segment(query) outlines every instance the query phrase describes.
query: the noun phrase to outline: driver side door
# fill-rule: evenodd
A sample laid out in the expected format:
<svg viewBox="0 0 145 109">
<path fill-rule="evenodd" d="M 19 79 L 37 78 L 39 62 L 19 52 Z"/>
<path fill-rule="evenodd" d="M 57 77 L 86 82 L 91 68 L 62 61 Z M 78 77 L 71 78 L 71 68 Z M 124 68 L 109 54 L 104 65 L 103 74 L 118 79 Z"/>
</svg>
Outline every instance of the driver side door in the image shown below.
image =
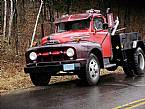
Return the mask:
<svg viewBox="0 0 145 109">
<path fill-rule="evenodd" d="M 102 50 L 103 54 L 103 57 L 107 57 L 105 58 L 110 57 L 112 56 L 112 50 L 111 39 L 110 32 L 109 34 L 108 29 L 103 29 L 103 27 L 104 21 L 102 17 L 97 17 L 93 19 L 93 27 L 94 31 L 93 36 L 95 37 L 95 41 L 99 43 L 101 45 L 103 52 Z"/>
</svg>

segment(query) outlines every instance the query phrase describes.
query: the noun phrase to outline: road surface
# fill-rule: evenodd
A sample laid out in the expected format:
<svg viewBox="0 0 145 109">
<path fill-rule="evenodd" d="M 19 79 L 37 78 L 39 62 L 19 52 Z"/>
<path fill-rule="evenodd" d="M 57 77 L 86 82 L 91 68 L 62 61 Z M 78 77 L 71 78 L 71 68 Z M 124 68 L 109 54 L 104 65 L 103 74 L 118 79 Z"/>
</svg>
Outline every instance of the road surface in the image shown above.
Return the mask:
<svg viewBox="0 0 145 109">
<path fill-rule="evenodd" d="M 109 74 L 111 75 L 102 76 L 98 85 L 99 86 L 94 86 L 92 87 L 86 86 L 78 80 L 71 81 L 54 84 L 50 85 L 46 87 L 33 87 L 26 89 L 14 92 L 0 97 L 0 109 L 145 109 L 145 76 L 141 77 L 127 78 L 122 74 Z"/>
</svg>

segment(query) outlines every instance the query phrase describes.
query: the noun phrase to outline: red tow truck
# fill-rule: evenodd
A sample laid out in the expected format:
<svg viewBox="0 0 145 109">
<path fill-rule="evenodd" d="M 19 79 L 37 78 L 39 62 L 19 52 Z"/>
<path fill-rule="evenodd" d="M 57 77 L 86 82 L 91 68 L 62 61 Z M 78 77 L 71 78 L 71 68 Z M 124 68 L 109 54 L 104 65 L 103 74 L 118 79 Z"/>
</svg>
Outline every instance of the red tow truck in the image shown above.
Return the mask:
<svg viewBox="0 0 145 109">
<path fill-rule="evenodd" d="M 122 29 L 118 29 L 119 21 L 118 17 L 114 22 L 113 14 L 108 10 L 104 16 L 100 12 L 100 10 L 91 9 L 86 11 L 86 13 L 77 14 L 69 15 L 65 15 L 55 20 L 54 24 L 55 26 L 55 33 L 48 36 L 42 37 L 40 46 L 36 46 L 29 48 L 26 52 L 26 66 L 24 69 L 25 73 L 29 73 L 32 81 L 34 85 L 39 86 L 43 86 L 48 85 L 50 80 L 51 76 L 74 75 L 78 75 L 80 79 L 89 85 L 96 85 L 100 77 L 100 69 L 105 69 L 113 71 L 119 66 L 122 66 L 126 75 L 129 77 L 136 76 L 144 74 L 145 68 L 145 55 L 144 57 L 145 48 L 144 43 L 139 33 L 135 32 L 127 33 L 121 33 Z"/>
</svg>

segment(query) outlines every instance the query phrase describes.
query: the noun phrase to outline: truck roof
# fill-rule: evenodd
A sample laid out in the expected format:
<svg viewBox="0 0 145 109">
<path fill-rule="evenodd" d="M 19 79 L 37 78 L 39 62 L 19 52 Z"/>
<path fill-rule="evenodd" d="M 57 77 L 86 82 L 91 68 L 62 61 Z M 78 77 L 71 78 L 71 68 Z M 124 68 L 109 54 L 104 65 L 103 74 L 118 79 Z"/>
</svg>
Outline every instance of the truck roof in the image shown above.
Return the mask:
<svg viewBox="0 0 145 109">
<path fill-rule="evenodd" d="M 99 13 L 94 12 L 96 11 L 92 12 L 88 12 L 88 11 L 85 13 L 79 14 L 67 15 L 69 14 L 65 15 L 61 15 L 63 16 L 61 17 L 57 19 L 56 19 L 54 23 L 66 22 L 71 21 L 82 20 L 87 19 L 92 16 L 101 16 L 101 14 Z"/>
</svg>

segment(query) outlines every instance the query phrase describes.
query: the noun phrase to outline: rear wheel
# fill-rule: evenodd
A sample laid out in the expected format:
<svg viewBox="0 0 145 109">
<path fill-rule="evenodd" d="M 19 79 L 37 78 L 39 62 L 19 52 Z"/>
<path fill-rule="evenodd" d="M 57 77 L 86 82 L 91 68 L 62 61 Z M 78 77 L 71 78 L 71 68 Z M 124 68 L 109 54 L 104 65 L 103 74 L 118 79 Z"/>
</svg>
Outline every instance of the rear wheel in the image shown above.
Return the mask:
<svg viewBox="0 0 145 109">
<path fill-rule="evenodd" d="M 45 74 L 39 73 L 31 73 L 30 76 L 32 83 L 36 86 L 47 86 L 50 80 L 51 76 L 47 74 L 43 73 Z"/>
<path fill-rule="evenodd" d="M 145 56 L 143 51 L 139 46 L 134 53 L 134 64 L 133 65 L 134 71 L 136 75 L 140 75 L 144 74 L 145 70 Z"/>
<path fill-rule="evenodd" d="M 123 69 L 127 77 L 131 77 L 135 76 L 134 71 L 131 69 L 129 64 L 127 63 L 123 65 Z"/>
<path fill-rule="evenodd" d="M 123 64 L 123 69 L 125 73 L 127 76 L 127 77 L 131 77 L 135 76 L 132 64 L 133 64 L 133 58 L 132 53 L 126 53 L 127 59 Z"/>
</svg>

